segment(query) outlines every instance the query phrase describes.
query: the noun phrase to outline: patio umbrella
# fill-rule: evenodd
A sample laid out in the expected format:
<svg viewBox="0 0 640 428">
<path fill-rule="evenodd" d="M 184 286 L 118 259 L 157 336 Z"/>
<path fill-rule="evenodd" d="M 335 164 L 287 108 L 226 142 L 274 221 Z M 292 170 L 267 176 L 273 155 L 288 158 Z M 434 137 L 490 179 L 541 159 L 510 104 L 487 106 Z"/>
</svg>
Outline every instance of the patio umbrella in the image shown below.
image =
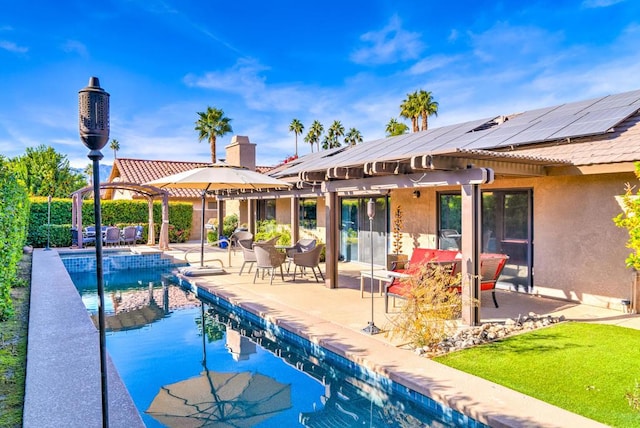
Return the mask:
<svg viewBox="0 0 640 428">
<path fill-rule="evenodd" d="M 290 184 L 263 174 L 242 167 L 229 165 L 222 162 L 197 168 L 165 177 L 150 182 L 146 184 L 164 188 L 186 188 L 202 190 L 202 224 L 203 230 L 201 234 L 201 258 L 200 265 L 204 268 L 204 243 L 205 203 L 206 194 L 226 190 L 259 190 L 288 188 Z"/>
<path fill-rule="evenodd" d="M 169 427 L 203 427 L 208 426 L 241 428 L 254 426 L 276 414 L 291 407 L 291 390 L 290 385 L 280 383 L 270 377 L 257 373 L 246 372 L 234 373 L 211 372 L 205 368 L 204 372 L 199 376 L 162 387 L 146 411 L 150 416 Z"/>
</svg>

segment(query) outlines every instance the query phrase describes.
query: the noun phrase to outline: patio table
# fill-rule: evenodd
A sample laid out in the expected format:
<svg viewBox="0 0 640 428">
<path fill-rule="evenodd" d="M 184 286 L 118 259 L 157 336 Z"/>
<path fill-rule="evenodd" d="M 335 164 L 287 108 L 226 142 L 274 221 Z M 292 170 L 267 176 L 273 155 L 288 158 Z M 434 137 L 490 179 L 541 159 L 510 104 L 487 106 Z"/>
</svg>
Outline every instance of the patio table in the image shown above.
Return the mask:
<svg viewBox="0 0 640 428">
<path fill-rule="evenodd" d="M 382 283 L 391 283 L 394 279 L 406 274 L 403 274 L 398 272 L 381 269 L 373 269 L 373 279 L 378 281 L 379 294 L 382 295 L 383 294 L 383 290 Z M 365 297 L 364 296 L 364 278 L 372 278 L 372 270 L 361 270 L 360 273 L 360 282 L 361 298 Z"/>
</svg>

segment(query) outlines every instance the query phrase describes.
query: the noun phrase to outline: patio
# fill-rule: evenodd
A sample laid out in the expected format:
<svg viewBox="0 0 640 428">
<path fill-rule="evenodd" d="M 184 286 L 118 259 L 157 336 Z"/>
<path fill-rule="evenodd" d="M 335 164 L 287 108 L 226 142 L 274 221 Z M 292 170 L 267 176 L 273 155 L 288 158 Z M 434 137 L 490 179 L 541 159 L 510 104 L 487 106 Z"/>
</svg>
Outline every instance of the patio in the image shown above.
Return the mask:
<svg viewBox="0 0 640 428">
<path fill-rule="evenodd" d="M 270 286 L 268 278 L 253 280 L 253 273 L 238 275 L 242 260 L 242 252 L 232 253 L 231 268 L 227 265 L 228 251 L 208 247 L 204 260 L 222 259 L 228 274 L 189 278 L 192 282 L 309 339 L 362 364 L 491 426 L 535 426 L 539 427 L 570 426 L 602 426 L 597 423 L 513 391 L 449 368 L 401 348 L 383 333 L 372 336 L 360 332 L 371 319 L 371 300 L 366 279 L 364 298 L 360 296 L 360 271 L 368 269 L 367 265 L 352 263 L 340 263 L 339 289 L 328 289 L 309 276 L 295 282 L 286 277 L 284 282 L 277 276 Z M 94 327 L 82 314 L 84 307 L 55 251 L 47 252 L 37 250 L 34 254 L 31 317 L 29 336 L 27 388 L 24 426 L 86 426 L 99 417 L 100 384 L 99 380 L 98 337 Z M 481 317 L 483 322 L 502 321 L 532 312 L 539 314 L 564 315 L 567 319 L 613 323 L 640 329 L 640 317 L 615 311 L 507 292 L 498 291 L 499 308 L 494 308 L 490 298 L 485 298 L 482 304 Z M 110 420 L 112 426 L 136 426 L 136 421 L 116 371 L 110 367 Z M 376 293 L 373 298 L 375 325 L 384 330 L 394 312 L 384 315 L 383 297 Z M 185 259 L 185 252 L 199 247 L 199 243 L 173 244 L 167 253 L 177 258 Z M 199 259 L 199 251 L 193 251 L 186 256 L 191 263 Z"/>
</svg>

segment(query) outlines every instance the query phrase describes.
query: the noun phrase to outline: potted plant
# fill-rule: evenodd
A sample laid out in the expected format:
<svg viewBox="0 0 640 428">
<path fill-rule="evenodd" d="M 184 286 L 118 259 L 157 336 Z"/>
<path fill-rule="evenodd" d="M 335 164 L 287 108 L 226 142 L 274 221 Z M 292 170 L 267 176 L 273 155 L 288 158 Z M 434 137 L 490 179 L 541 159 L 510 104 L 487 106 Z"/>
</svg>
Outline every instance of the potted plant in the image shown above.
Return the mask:
<svg viewBox="0 0 640 428">
<path fill-rule="evenodd" d="M 401 206 L 397 205 L 394 211 L 392 227 L 392 245 L 393 253 L 387 255 L 387 269 L 390 270 L 396 267 L 401 269 L 408 259 L 408 255 L 402 253 L 402 238 L 403 214 Z"/>
</svg>

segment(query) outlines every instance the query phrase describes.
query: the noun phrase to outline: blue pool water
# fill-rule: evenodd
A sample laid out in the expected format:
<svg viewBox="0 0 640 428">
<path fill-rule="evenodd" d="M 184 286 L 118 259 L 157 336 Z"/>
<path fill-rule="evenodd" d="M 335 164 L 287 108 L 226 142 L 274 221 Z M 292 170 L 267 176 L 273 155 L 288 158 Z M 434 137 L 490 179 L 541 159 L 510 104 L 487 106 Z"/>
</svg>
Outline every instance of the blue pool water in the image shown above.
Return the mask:
<svg viewBox="0 0 640 428">
<path fill-rule="evenodd" d="M 400 426 L 479 426 L 483 425 L 368 371 L 343 358 L 212 296 L 201 294 L 204 304 L 189 291 L 171 283 L 169 269 L 118 270 L 105 275 L 105 309 L 107 321 L 107 348 L 147 427 L 171 426 L 168 414 L 188 412 L 206 414 L 208 426 L 313 427 Z M 90 313 L 95 316 L 97 309 L 94 272 L 70 273 Z"/>
</svg>

